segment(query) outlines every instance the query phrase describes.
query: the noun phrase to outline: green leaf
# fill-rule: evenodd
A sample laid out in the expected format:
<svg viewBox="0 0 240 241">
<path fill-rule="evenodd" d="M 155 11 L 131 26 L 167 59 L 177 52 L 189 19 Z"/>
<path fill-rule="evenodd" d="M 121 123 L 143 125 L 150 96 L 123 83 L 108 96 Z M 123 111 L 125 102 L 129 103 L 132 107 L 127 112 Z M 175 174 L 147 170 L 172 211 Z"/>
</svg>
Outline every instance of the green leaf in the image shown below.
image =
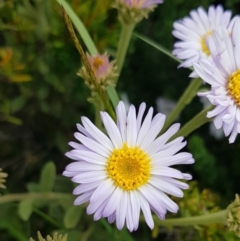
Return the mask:
<svg viewBox="0 0 240 241">
<path fill-rule="evenodd" d="M 68 150 L 68 146 L 67 144 L 68 142 L 64 134 L 59 131 L 60 132 L 57 132 L 55 140 L 56 140 L 56 142 L 57 146 L 62 153 L 64 153 Z"/>
<path fill-rule="evenodd" d="M 182 61 L 174 56 L 172 55 L 171 51 L 168 50 L 164 47 L 150 39 L 140 34 L 136 33 L 132 34 L 137 37 L 150 45 L 163 53 L 170 57 L 176 61 L 180 63 L 182 63 Z M 188 68 L 193 71 L 193 68 L 192 67 Z"/>
<path fill-rule="evenodd" d="M 115 88 L 112 86 L 108 86 L 107 88 L 107 92 L 110 99 L 114 107 L 115 109 L 116 107 L 117 106 L 119 102 L 119 98 Z"/>
<path fill-rule="evenodd" d="M 119 234 L 119 232 L 115 233 L 115 239 L 113 240 L 120 241 L 122 240 L 127 241 L 134 241 L 134 240 L 131 235 L 126 228 L 123 228 Z"/>
<path fill-rule="evenodd" d="M 20 96 L 12 100 L 11 101 L 11 113 L 14 113 L 22 109 L 25 105 L 28 99 L 29 98 L 23 95 L 21 96 Z"/>
<path fill-rule="evenodd" d="M 64 226 L 67 228 L 72 228 L 76 227 L 76 226 L 79 221 L 81 217 L 82 212 L 82 208 L 78 206 L 77 207 L 75 206 L 71 206 L 66 212 L 64 218 Z"/>
<path fill-rule="evenodd" d="M 59 4 L 63 6 L 65 10 L 72 22 L 75 27 L 80 35 L 88 50 L 91 55 L 95 55 L 99 52 L 98 51 L 93 41 L 86 28 L 82 22 L 75 13 L 67 2 L 68 1 L 62 0 L 56 0 Z"/>
<path fill-rule="evenodd" d="M 69 240 L 73 241 L 77 241 L 82 240 L 81 237 L 82 237 L 82 233 L 79 231 L 75 230 L 71 230 L 69 231 L 68 232 L 68 240 L 71 241 Z"/>
<path fill-rule="evenodd" d="M 0 108 L 2 113 L 3 112 L 5 115 L 9 115 L 10 113 L 10 101 L 6 100 L 3 100 L 5 101 L 1 104 Z"/>
<path fill-rule="evenodd" d="M 39 191 L 40 188 L 38 183 L 33 182 L 29 182 L 27 185 L 27 188 L 28 192 L 39 192 L 40 190 Z"/>
<path fill-rule="evenodd" d="M 33 206 L 32 205 L 32 200 L 29 200 L 28 199 L 21 201 L 19 204 L 18 213 L 21 219 L 25 221 L 28 221 L 29 217 L 30 218 L 32 211 Z"/>
<path fill-rule="evenodd" d="M 52 191 L 55 182 L 56 176 L 56 167 L 54 163 L 53 162 L 49 162 L 45 164 L 42 170 L 40 180 L 40 191 L 45 192 Z"/>
<path fill-rule="evenodd" d="M 5 116 L 6 121 L 8 121 L 10 123 L 17 125 L 22 125 L 22 120 L 13 116 Z"/>
<path fill-rule="evenodd" d="M 38 98 L 42 100 L 46 99 L 49 94 L 50 91 L 49 86 L 41 86 L 38 90 L 37 92 Z"/>
<path fill-rule="evenodd" d="M 105 227 L 107 232 L 111 234 L 113 231 L 113 229 L 111 225 L 104 219 L 101 219 L 99 220 L 101 224 Z"/>
</svg>

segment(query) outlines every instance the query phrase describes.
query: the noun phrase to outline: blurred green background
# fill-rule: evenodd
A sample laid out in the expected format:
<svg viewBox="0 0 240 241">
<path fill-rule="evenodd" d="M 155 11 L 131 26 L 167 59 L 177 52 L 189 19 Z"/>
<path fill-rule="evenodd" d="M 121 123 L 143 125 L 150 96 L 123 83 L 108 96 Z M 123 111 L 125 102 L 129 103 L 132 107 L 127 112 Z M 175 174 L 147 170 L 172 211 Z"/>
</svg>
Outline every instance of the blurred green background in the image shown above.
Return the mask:
<svg viewBox="0 0 240 241">
<path fill-rule="evenodd" d="M 63 155 L 69 148 L 67 142 L 74 140 L 73 134 L 76 130 L 76 125 L 82 115 L 94 120 L 94 108 L 87 100 L 90 94 L 82 79 L 76 75 L 80 67 L 80 59 L 63 21 L 60 7 L 55 1 L 37 0 L 2 0 L 0 4 L 0 146 L 0 167 L 10 175 L 7 181 L 7 188 L 1 194 L 39 191 L 40 170 L 50 161 L 54 163 L 51 175 L 55 170 L 58 175 L 54 180 L 53 190 L 70 193 L 74 185 L 60 175 L 70 161 Z M 137 232 L 130 234 L 125 230 L 120 232 L 104 220 L 94 223 L 91 216 L 86 216 L 82 207 L 71 212 L 79 212 L 79 218 L 74 225 L 66 227 L 63 218 L 72 202 L 67 204 L 46 203 L 36 204 L 36 210 L 24 221 L 19 213 L 19 203 L 0 204 L 0 241 L 22 240 L 31 236 L 35 237 L 38 229 L 45 236 L 53 230 L 61 230 L 70 234 L 69 241 L 86 240 L 177 240 L 237 240 L 234 235 L 226 234 L 224 229 L 216 226 L 168 230 L 164 228 L 151 232 L 143 223 Z M 240 181 L 239 175 L 240 165 L 239 155 L 240 139 L 238 138 L 234 144 L 229 145 L 227 137 L 217 140 L 209 134 L 209 125 L 205 125 L 187 138 L 188 144 L 187 148 L 194 156 L 196 163 L 190 167 L 184 167 L 185 171 L 192 172 L 194 179 L 191 190 L 187 191 L 183 201 L 181 215 L 202 214 L 191 210 L 198 205 L 212 211 L 217 206 L 226 206 L 239 191 Z M 156 107 L 156 98 L 162 97 L 177 101 L 190 81 L 188 77 L 191 71 L 184 69 L 177 69 L 178 63 L 137 38 L 133 36 L 117 89 L 119 93 L 126 93 L 131 103 L 138 105 L 142 102 L 146 102 L 148 107 L 152 106 Z M 188 15 L 189 11 L 201 5 L 206 9 L 211 4 L 222 4 L 236 14 L 240 12 L 240 4 L 239 0 L 216 1 L 166 0 L 163 4 L 158 6 L 148 19 L 141 22 L 135 31 L 150 38 L 171 51 L 175 40 L 171 33 L 173 21 Z M 70 5 L 85 24 L 101 53 L 108 51 L 113 54 L 116 48 L 120 29 L 116 10 L 111 8 L 112 0 L 67 0 Z M 190 105 L 185 108 L 178 120 L 183 125 L 204 107 L 197 96 Z M 54 220 L 59 224 L 49 221 L 46 217 Z"/>
</svg>

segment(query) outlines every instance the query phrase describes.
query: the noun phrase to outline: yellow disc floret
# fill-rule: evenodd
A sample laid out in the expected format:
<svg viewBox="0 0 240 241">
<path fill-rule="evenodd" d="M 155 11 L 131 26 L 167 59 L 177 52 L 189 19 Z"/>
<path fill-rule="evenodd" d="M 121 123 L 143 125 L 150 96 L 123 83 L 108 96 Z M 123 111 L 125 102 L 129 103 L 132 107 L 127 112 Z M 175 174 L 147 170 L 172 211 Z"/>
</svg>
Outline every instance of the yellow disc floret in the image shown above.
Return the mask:
<svg viewBox="0 0 240 241">
<path fill-rule="evenodd" d="M 208 56 L 210 55 L 210 52 L 206 44 L 206 38 L 212 35 L 212 31 L 209 32 L 201 37 L 201 47 L 203 52 Z"/>
<path fill-rule="evenodd" d="M 229 77 L 227 85 L 227 89 L 228 93 L 233 99 L 238 106 L 240 106 L 240 70 L 239 68 L 236 72 L 232 73 L 233 74 Z"/>
<path fill-rule="evenodd" d="M 115 185 L 121 188 L 126 191 L 135 190 L 141 186 L 147 183 L 150 177 L 150 173 L 151 165 L 150 166 L 151 159 L 147 153 L 146 153 L 138 147 L 129 147 L 125 143 L 122 148 L 118 149 L 114 149 L 109 158 L 107 163 L 106 170 L 109 178 L 113 180 Z"/>
</svg>

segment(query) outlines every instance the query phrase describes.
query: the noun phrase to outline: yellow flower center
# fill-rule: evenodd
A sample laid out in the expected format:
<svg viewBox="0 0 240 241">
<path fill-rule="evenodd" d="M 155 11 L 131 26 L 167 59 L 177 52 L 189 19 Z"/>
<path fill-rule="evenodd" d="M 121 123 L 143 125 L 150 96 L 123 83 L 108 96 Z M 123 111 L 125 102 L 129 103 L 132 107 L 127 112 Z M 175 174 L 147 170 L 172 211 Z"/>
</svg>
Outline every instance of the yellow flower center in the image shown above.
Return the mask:
<svg viewBox="0 0 240 241">
<path fill-rule="evenodd" d="M 98 70 L 100 66 L 102 66 L 105 62 L 103 58 L 100 57 L 102 56 L 98 56 L 94 58 L 93 65 L 94 70 Z"/>
<path fill-rule="evenodd" d="M 236 72 L 232 73 L 233 74 L 229 77 L 227 85 L 228 94 L 230 95 L 238 106 L 240 106 L 240 70 L 239 68 Z"/>
<path fill-rule="evenodd" d="M 212 35 L 212 31 L 209 31 L 208 33 L 202 36 L 201 41 L 201 47 L 203 52 L 208 56 L 210 55 L 210 52 L 206 44 L 206 41 L 205 41 L 207 37 L 211 36 Z"/>
<path fill-rule="evenodd" d="M 147 183 L 150 177 L 150 173 L 151 165 L 150 166 L 151 159 L 148 154 L 147 154 L 142 150 L 136 146 L 137 147 L 129 147 L 125 143 L 122 148 L 113 150 L 110 157 L 108 159 L 106 170 L 109 178 L 110 178 L 114 181 L 115 185 L 121 188 L 126 191 L 135 190 L 141 186 Z"/>
</svg>

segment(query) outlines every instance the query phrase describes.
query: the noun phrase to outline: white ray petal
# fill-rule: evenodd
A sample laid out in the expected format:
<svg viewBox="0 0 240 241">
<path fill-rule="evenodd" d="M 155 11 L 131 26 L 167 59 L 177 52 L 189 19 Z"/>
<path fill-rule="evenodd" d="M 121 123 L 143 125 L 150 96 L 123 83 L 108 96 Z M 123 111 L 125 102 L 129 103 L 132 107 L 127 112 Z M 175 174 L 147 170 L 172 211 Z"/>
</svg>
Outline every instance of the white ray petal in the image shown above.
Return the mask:
<svg viewBox="0 0 240 241">
<path fill-rule="evenodd" d="M 129 109 L 128 115 L 127 118 L 127 143 L 129 147 L 134 147 L 136 145 L 137 135 L 137 129 L 136 114 L 136 110 L 134 106 L 132 104 Z"/>
<path fill-rule="evenodd" d="M 122 139 L 121 134 L 117 126 L 109 115 L 105 112 L 101 112 L 101 115 L 104 126 L 115 148 L 119 148 L 122 147 L 123 143 Z"/>
<path fill-rule="evenodd" d="M 153 219 L 151 213 L 150 207 L 148 202 L 146 200 L 142 195 L 139 195 L 140 205 L 142 211 L 146 221 L 147 225 L 152 229 L 154 228 L 154 224 Z"/>
<path fill-rule="evenodd" d="M 84 117 L 82 117 L 82 122 L 85 128 L 88 132 L 97 142 L 102 144 L 103 145 L 109 150 L 111 151 L 114 148 L 112 143 L 109 138 L 94 125 L 88 118 Z"/>
<path fill-rule="evenodd" d="M 127 196 L 128 194 L 127 192 L 123 192 L 121 198 L 120 205 L 117 207 L 116 212 L 116 225 L 119 230 L 121 230 L 123 228 L 125 221 L 126 217 L 127 207 L 129 204 L 128 205 L 128 200 Z"/>
</svg>

